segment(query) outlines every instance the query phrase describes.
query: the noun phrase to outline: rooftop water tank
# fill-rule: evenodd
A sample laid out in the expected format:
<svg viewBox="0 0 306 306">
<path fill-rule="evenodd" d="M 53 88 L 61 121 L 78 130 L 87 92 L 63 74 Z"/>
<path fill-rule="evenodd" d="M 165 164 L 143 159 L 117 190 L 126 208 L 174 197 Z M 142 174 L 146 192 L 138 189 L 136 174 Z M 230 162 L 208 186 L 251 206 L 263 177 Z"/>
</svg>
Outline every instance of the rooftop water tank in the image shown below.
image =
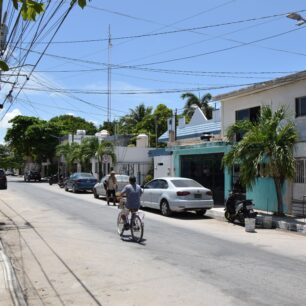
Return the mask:
<svg viewBox="0 0 306 306">
<path fill-rule="evenodd" d="M 86 130 L 77 130 L 76 133 L 76 135 L 86 135 Z"/>
<path fill-rule="evenodd" d="M 109 136 L 109 132 L 106 130 L 101 130 L 101 131 L 96 133 L 95 136 L 103 139 Z"/>
<path fill-rule="evenodd" d="M 144 148 L 148 147 L 149 143 L 149 140 L 148 135 L 144 134 L 139 134 L 136 139 L 136 147 L 144 147 Z"/>
</svg>

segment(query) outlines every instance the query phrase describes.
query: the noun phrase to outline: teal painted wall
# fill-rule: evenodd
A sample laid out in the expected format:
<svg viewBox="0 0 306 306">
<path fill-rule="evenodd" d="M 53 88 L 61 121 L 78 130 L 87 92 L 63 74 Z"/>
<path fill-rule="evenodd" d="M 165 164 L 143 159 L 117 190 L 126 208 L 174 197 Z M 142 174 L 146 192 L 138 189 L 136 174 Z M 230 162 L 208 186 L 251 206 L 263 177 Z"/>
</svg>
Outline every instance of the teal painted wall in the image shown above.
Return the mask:
<svg viewBox="0 0 306 306">
<path fill-rule="evenodd" d="M 252 199 L 256 209 L 272 212 L 277 212 L 277 198 L 274 183 L 272 179 L 270 178 L 260 178 L 256 180 L 256 184 L 254 186 L 252 190 L 247 190 L 247 199 Z M 286 202 L 285 203 L 284 195 L 286 192 L 287 187 L 285 183 L 282 193 L 283 193 L 284 209 L 284 213 L 288 212 L 288 206 Z"/>
<path fill-rule="evenodd" d="M 272 179 L 266 178 L 258 178 L 252 190 L 247 190 L 247 198 L 254 200 L 255 208 L 260 210 L 273 212 L 277 212 L 277 200 L 274 183 Z M 230 146 L 225 143 L 206 143 L 204 144 L 184 146 L 180 146 L 173 148 L 174 172 L 176 176 L 181 176 L 180 161 L 180 157 L 183 155 L 188 155 L 222 153 L 226 153 L 230 150 Z M 225 198 L 227 198 L 232 185 L 232 176 L 230 170 L 226 168 L 224 172 L 224 194 Z M 288 203 L 286 203 L 284 195 L 288 189 L 286 183 L 283 189 L 284 209 L 284 213 L 288 212 Z"/>
</svg>

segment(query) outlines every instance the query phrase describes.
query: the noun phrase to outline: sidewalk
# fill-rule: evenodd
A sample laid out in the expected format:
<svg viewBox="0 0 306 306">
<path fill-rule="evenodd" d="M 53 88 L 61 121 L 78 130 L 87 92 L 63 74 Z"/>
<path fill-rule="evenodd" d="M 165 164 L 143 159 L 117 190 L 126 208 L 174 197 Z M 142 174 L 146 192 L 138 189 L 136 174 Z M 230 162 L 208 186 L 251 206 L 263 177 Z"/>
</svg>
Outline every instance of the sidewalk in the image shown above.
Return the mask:
<svg viewBox="0 0 306 306">
<path fill-rule="evenodd" d="M 27 305 L 25 301 L 19 285 L 14 272 L 11 262 L 7 256 L 6 256 L 4 248 L 0 238 L 0 297 L 1 305 L 6 306 L 25 306 Z M 1 229 L 1 224 L 0 227 Z"/>
<path fill-rule="evenodd" d="M 263 211 L 257 210 L 258 214 L 256 220 L 256 228 L 278 228 L 282 230 L 298 232 L 302 234 L 306 234 L 306 218 L 296 217 L 291 216 L 279 217 L 273 215 Z M 207 211 L 206 216 L 222 221 L 227 222 L 227 221 L 224 217 L 224 207 L 215 207 Z"/>
</svg>

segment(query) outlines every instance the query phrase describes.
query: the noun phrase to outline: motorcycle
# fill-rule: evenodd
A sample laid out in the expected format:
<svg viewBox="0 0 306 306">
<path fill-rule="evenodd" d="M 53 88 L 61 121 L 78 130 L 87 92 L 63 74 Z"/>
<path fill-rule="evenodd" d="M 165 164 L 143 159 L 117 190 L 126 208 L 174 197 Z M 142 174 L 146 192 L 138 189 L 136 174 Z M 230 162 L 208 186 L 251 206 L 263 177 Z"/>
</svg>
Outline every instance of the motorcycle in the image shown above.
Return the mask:
<svg viewBox="0 0 306 306">
<path fill-rule="evenodd" d="M 60 188 L 64 188 L 65 186 L 65 185 L 67 178 L 65 178 L 62 176 L 60 176 L 58 183 L 58 184 Z"/>
<path fill-rule="evenodd" d="M 225 212 L 224 216 L 228 221 L 234 223 L 236 219 L 237 220 L 242 224 L 244 224 L 244 219 L 247 218 L 256 218 L 257 214 L 258 213 L 253 210 L 254 205 L 251 199 L 244 199 L 242 194 L 241 193 L 232 191 L 229 196 L 226 202 L 225 207 Z"/>
<path fill-rule="evenodd" d="M 58 176 L 59 175 L 55 174 L 51 176 L 50 176 L 48 181 L 49 183 L 49 185 L 51 185 L 58 182 Z"/>
</svg>

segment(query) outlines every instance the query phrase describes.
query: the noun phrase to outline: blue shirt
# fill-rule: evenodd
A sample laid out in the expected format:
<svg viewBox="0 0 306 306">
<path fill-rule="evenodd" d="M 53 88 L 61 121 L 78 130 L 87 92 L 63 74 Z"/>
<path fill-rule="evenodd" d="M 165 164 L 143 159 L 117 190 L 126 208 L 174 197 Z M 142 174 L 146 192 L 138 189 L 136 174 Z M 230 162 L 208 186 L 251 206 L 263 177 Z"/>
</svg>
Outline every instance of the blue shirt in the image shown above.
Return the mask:
<svg viewBox="0 0 306 306">
<path fill-rule="evenodd" d="M 126 204 L 126 208 L 131 209 L 139 209 L 140 205 L 140 197 L 142 193 L 142 191 L 141 187 L 137 184 L 132 184 L 134 185 L 129 184 L 125 186 L 121 192 L 121 193 L 125 193 L 127 198 Z"/>
</svg>

